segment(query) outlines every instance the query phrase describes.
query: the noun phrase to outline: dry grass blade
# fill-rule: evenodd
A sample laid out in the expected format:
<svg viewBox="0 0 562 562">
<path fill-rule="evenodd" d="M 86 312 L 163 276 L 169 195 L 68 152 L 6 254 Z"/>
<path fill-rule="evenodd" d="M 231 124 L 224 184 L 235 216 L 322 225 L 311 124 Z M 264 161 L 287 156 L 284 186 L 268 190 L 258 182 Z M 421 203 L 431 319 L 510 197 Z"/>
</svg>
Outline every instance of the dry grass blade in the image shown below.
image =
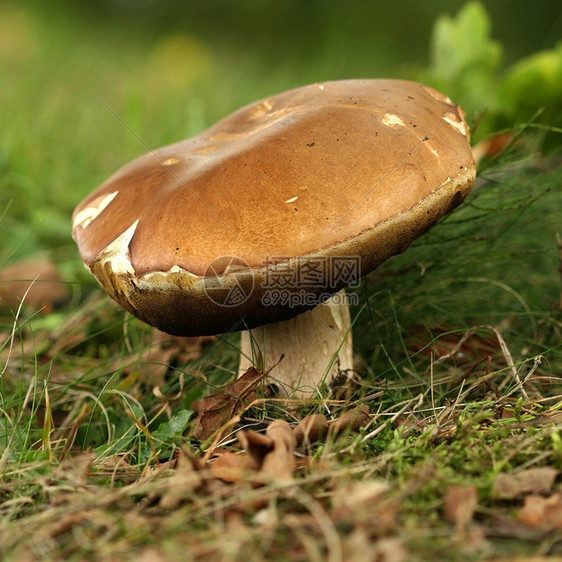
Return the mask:
<svg viewBox="0 0 562 562">
<path fill-rule="evenodd" d="M 562 310 L 562 238 L 559 233 L 556 233 L 556 240 L 557 246 L 559 250 L 559 262 L 560 284 L 560 293 L 559 302 L 558 306 L 559 310 Z"/>
<path fill-rule="evenodd" d="M 510 351 L 504 339 L 498 330 L 492 326 L 488 325 L 481 325 L 474 327 L 467 331 L 451 351 L 435 360 L 435 365 L 443 362 L 455 356 L 465 343 L 479 330 L 485 330 L 493 332 L 497 340 L 508 367 L 511 373 L 511 377 L 505 378 L 503 382 L 499 385 L 498 390 L 500 391 L 509 384 L 512 378 L 517 384 L 517 388 L 521 393 L 525 399 L 529 398 L 517 371 Z"/>
</svg>

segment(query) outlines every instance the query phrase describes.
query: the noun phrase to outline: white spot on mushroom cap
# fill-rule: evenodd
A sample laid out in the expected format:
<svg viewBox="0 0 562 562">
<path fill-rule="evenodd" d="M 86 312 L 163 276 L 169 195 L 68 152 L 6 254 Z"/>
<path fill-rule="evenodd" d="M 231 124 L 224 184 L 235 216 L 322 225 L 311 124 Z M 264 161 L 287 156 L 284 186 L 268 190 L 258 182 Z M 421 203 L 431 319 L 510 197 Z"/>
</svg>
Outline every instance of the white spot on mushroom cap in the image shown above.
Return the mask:
<svg viewBox="0 0 562 562">
<path fill-rule="evenodd" d="M 453 105 L 453 103 L 451 99 L 447 96 L 441 92 L 438 91 L 428 86 L 422 85 L 422 89 L 424 90 L 432 97 L 436 100 L 440 102 L 444 102 L 448 104 L 449 105 Z"/>
<path fill-rule="evenodd" d="M 187 271 L 178 265 L 174 265 L 167 271 L 158 271 L 146 273 L 141 275 L 135 280 L 135 284 L 140 291 L 153 292 L 163 292 L 175 290 L 179 288 L 183 291 L 191 290 L 197 283 L 201 281 L 201 277 L 195 275 Z"/>
<path fill-rule="evenodd" d="M 385 125 L 390 127 L 399 126 L 405 126 L 405 124 L 399 116 L 395 114 L 389 113 L 385 113 L 385 114 L 381 120 L 381 122 Z"/>
<path fill-rule="evenodd" d="M 172 158 L 169 158 L 164 161 L 163 160 L 163 164 L 167 166 L 175 164 L 179 162 L 180 161 L 179 159 L 175 157 L 170 157 Z"/>
<path fill-rule="evenodd" d="M 111 268 L 115 274 L 130 274 L 134 276 L 135 272 L 130 259 L 129 247 L 139 222 L 138 218 L 131 226 L 120 235 L 103 250 L 102 250 L 96 259 L 99 263 L 110 262 Z"/>
<path fill-rule="evenodd" d="M 87 228 L 92 221 L 108 206 L 118 193 L 118 191 L 105 194 L 98 197 L 91 202 L 90 205 L 80 211 L 75 215 L 73 223 L 73 230 L 76 230 L 78 227 Z"/>
<path fill-rule="evenodd" d="M 467 135 L 467 130 L 465 124 L 462 120 L 458 121 L 454 119 L 449 115 L 448 115 L 444 117 L 444 121 L 446 122 L 458 131 L 464 136 L 466 137 Z"/>
<path fill-rule="evenodd" d="M 293 196 L 295 197 L 290 198 L 285 201 L 285 203 L 291 203 L 297 200 L 298 198 L 298 196 Z"/>
</svg>

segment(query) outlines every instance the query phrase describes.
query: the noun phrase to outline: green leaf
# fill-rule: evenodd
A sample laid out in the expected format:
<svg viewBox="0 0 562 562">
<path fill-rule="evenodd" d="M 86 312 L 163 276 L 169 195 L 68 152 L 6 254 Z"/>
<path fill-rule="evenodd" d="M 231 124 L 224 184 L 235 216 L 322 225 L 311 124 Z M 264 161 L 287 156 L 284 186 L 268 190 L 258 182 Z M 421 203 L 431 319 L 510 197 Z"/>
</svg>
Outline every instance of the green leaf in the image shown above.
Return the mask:
<svg viewBox="0 0 562 562">
<path fill-rule="evenodd" d="M 169 442 L 182 437 L 193 411 L 188 409 L 184 409 L 175 414 L 168 422 L 161 423 L 157 429 L 151 434 L 154 438 L 163 442 Z"/>
<path fill-rule="evenodd" d="M 440 16 L 436 21 L 433 29 L 430 49 L 431 63 L 427 73 L 422 77 L 425 82 L 446 94 L 455 102 L 460 103 L 471 122 L 485 111 L 494 114 L 500 105 L 497 93 L 497 78 L 502 59 L 503 52 L 501 44 L 491 38 L 491 23 L 489 15 L 483 5 L 478 2 L 468 2 L 454 18 L 447 15 Z"/>
<path fill-rule="evenodd" d="M 478 2 L 469 2 L 462 8 L 454 19 L 446 15 L 439 17 L 434 26 L 431 49 L 432 61 L 432 69 L 439 78 L 451 81 L 459 79 L 466 83 L 467 81 L 463 76 L 467 73 L 471 76 L 480 75 L 488 80 L 494 78 L 500 66 L 502 55 L 502 46 L 490 37 L 491 25 L 489 16 L 483 5 Z"/>
<path fill-rule="evenodd" d="M 508 118 L 515 119 L 519 117 L 527 118 L 540 107 L 545 107 L 551 124 L 559 126 L 562 122 L 561 114 L 562 110 L 562 42 L 559 42 L 554 49 L 540 51 L 524 58 L 512 65 L 506 73 L 501 88 L 501 94 L 506 103 L 504 112 Z"/>
</svg>

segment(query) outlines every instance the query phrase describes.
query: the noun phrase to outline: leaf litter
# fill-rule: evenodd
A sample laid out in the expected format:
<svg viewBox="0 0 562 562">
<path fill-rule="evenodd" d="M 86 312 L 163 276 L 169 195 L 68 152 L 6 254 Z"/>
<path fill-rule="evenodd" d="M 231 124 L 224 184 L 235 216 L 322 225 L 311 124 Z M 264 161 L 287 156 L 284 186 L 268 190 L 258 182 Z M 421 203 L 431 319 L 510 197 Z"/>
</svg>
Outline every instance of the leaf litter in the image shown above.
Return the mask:
<svg viewBox="0 0 562 562">
<path fill-rule="evenodd" d="M 201 440 L 205 440 L 209 438 L 229 421 L 234 419 L 236 415 L 249 406 L 255 396 L 254 391 L 267 375 L 269 372 L 263 372 L 251 367 L 242 376 L 231 383 L 221 392 L 215 393 L 192 403 L 192 407 L 197 414 L 193 431 L 193 436 Z"/>
<path fill-rule="evenodd" d="M 264 416 L 258 430 L 244 428 L 251 409 L 275 399 L 263 399 L 257 389 L 266 385 L 268 373 L 253 369 L 215 394 L 191 404 L 198 416 L 190 421 L 187 415 L 159 429 L 163 437 L 176 435 L 187 424 L 185 433 L 193 438 L 192 447 L 183 444 L 170 459 L 143 467 L 129 464 L 132 459 L 124 454 L 101 457 L 92 452 L 70 455 L 33 494 L 41 496 L 48 510 L 23 516 L 32 496 L 22 497 L 18 503 L 2 502 L 0 510 L 20 519 L 21 533 L 33 533 L 33 539 L 24 544 L 16 533 L 11 537 L 0 531 L 3 547 L 33 561 L 39 552 L 56 552 L 59 557 L 76 554 L 75 533 L 80 532 L 89 537 L 101 536 L 112 556 L 126 558 L 130 543 L 129 529 L 158 538 L 157 545 L 174 536 L 174 554 L 150 544 L 136 558 L 175 559 L 187 547 L 193 560 L 237 559 L 248 549 L 266 549 L 273 555 L 286 551 L 281 545 L 282 537 L 289 532 L 296 559 L 309 559 L 405 561 L 411 559 L 412 547 L 402 527 L 412 489 L 402 491 L 378 476 L 381 465 L 392 471 L 392 458 L 401 458 L 406 450 L 397 450 L 397 456 L 356 462 L 347 471 L 338 464 L 337 457 L 344 448 L 335 444 L 339 440 L 360 454 L 363 433 L 379 418 L 366 404 L 334 402 L 338 415 L 313 412 L 298 419 L 294 412 L 288 420 Z M 517 503 L 513 519 L 500 518 L 501 509 L 482 505 L 481 489 L 474 485 L 443 484 L 440 494 L 444 525 L 448 521 L 459 550 L 476 557 L 488 551 L 490 537 L 502 532 L 504 536 L 527 536 L 532 544 L 559 528 L 562 517 L 562 495 L 556 483 L 558 470 L 544 466 L 498 474 L 491 487 L 492 497 Z M 423 439 L 426 434 L 431 447 L 449 447 L 447 440 L 436 443 L 431 437 L 434 431 L 429 418 L 423 419 L 414 407 L 409 415 L 420 417 L 420 422 L 412 425 L 404 439 Z M 495 407 L 497 424 L 509 424 L 505 413 L 517 409 L 507 400 L 507 407 Z M 391 417 L 398 436 L 404 435 L 404 419 L 400 411 Z M 555 408 L 550 417 L 542 410 L 535 415 L 544 424 L 558 419 Z M 432 470 L 419 481 L 418 490 L 436 477 Z M 512 437 L 521 451 L 525 442 L 518 440 L 518 428 Z M 192 531 L 176 532 L 176 528 L 207 529 L 206 533 Z M 457 440 L 465 431 L 457 418 Z M 97 485 L 106 479 L 114 483 L 109 487 Z M 477 427 L 484 428 L 488 422 L 486 417 Z"/>
<path fill-rule="evenodd" d="M 391 460 L 358 463 L 349 471 L 341 469 L 336 460 L 343 450 L 360 452 L 364 433 L 378 418 L 365 403 L 334 401 L 336 415 L 314 412 L 299 418 L 292 413 L 289 420 L 264 417 L 259 424 L 262 430 L 245 429 L 250 410 L 276 400 L 262 397 L 269 373 L 250 368 L 243 376 L 215 393 L 191 403 L 197 416 L 190 421 L 188 411 L 184 410 L 152 433 L 164 439 L 176 437 L 184 430 L 196 447 L 181 446 L 170 459 L 143 467 L 131 464 L 127 453 L 100 457 L 92 452 L 69 455 L 35 493 L 41 495 L 48 510 L 21 517 L 33 499 L 25 496 L 15 503 L 3 502 L 0 509 L 21 519 L 22 529 L 40 529 L 29 544 L 16 544 L 8 537 L 4 547 L 35 560 L 37 551 L 76 552 L 72 537 L 77 529 L 91 537 L 99 535 L 111 542 L 112 556 L 124 555 L 128 544 L 128 527 L 166 537 L 173 525 L 208 527 L 219 515 L 224 533 L 229 529 L 237 529 L 236 537 L 193 535 L 188 548 L 194 559 L 228 559 L 230 548 L 239 553 L 261 541 L 260 532 L 269 534 L 269 548 L 281 548 L 277 542 L 287 532 L 291 532 L 296 550 L 321 558 L 329 554 L 336 560 L 375 560 L 400 562 L 411 559 L 411 548 L 400 530 L 410 492 L 402 492 L 375 475 Z M 441 494 L 443 521 L 449 523 L 459 549 L 471 557 L 488 551 L 490 538 L 499 533 L 505 536 L 528 536 L 532 542 L 562 527 L 562 496 L 556 484 L 558 470 L 546 465 L 497 474 L 490 491 L 497 500 L 517 502 L 514 519 L 496 517 L 494 526 L 474 520 L 482 509 L 480 493 L 475 485 L 444 484 Z M 435 441 L 436 426 L 418 413 L 419 399 L 412 401 L 406 418 L 401 409 L 389 418 L 402 439 L 430 437 L 431 447 L 447 446 L 463 432 L 457 411 L 451 418 L 457 431 L 452 437 Z M 508 397 L 493 410 L 497 423 L 507 425 L 518 406 Z M 556 408 L 550 415 L 541 410 L 533 417 L 542 424 L 559 423 Z M 512 424 L 516 432 L 531 422 L 532 409 L 521 408 L 527 419 Z M 106 480 L 114 483 L 108 488 L 95 484 Z M 154 556 L 162 558 L 165 552 L 155 549 Z M 384 424 L 368 434 L 379 434 Z M 416 420 L 408 425 L 404 433 L 405 420 Z M 360 480 L 353 480 L 353 474 L 363 475 Z M 333 444 L 343 439 L 345 447 Z M 165 339 L 164 352 L 171 343 Z M 419 487 L 429 480 L 421 478 Z"/>
<path fill-rule="evenodd" d="M 329 420 L 324 415 L 314 414 L 293 425 L 280 418 L 267 423 L 264 433 L 240 428 L 236 434 L 240 451 L 213 445 L 203 454 L 183 446 L 173 458 L 141 470 L 130 464 L 126 454 L 99 459 L 94 453 L 76 454 L 63 461 L 50 479 L 38 491 L 50 509 L 23 519 L 23 528 L 33 529 L 38 524 L 41 529 L 27 545 L 19 544 L 17 551 L 19 555 L 33 559 L 37 551 L 56 551 L 61 555 L 65 554 L 64 546 L 77 529 L 91 536 L 100 536 L 111 540 L 113 554 L 125 548 L 126 540 L 123 536 L 123 525 L 152 531 L 163 513 L 181 513 L 184 524 L 192 524 L 215 516 L 218 509 L 227 526 L 237 525 L 248 531 L 241 517 L 252 514 L 258 529 L 271 528 L 270 511 L 275 505 L 284 505 L 282 509 L 274 509 L 277 519 L 274 528 L 300 529 L 297 533 L 304 549 L 310 548 L 307 537 L 317 537 L 334 543 L 328 548 L 337 550 L 340 560 L 344 549 L 352 550 L 375 537 L 382 540 L 376 547 L 381 553 L 379 559 L 399 562 L 405 560 L 400 542 L 395 539 L 384 542 L 392 529 L 397 503 L 386 500 L 387 486 L 380 481 L 358 482 L 342 491 L 332 472 L 309 471 L 309 464 L 302 462 L 313 442 L 326 442 L 330 439 L 347 438 L 371 420 L 368 408 L 364 404 Z M 245 375 L 220 392 L 192 404 L 199 415 L 191 424 L 191 433 L 200 436 L 222 435 L 253 398 L 256 388 L 268 374 L 251 368 Z M 305 490 L 311 477 L 326 481 L 325 490 L 335 509 L 331 515 L 324 502 L 316 499 Z M 225 545 L 219 540 L 216 546 L 201 545 L 201 557 L 222 557 Z M 343 543 L 337 536 L 337 526 L 346 524 L 353 531 Z M 109 488 L 93 485 L 99 479 L 110 478 L 115 483 Z M 190 550 L 197 560 L 198 545 L 191 545 Z M 8 539 L 2 544 L 7 548 L 17 547 Z M 252 532 L 245 538 L 254 542 L 257 536 Z"/>
</svg>

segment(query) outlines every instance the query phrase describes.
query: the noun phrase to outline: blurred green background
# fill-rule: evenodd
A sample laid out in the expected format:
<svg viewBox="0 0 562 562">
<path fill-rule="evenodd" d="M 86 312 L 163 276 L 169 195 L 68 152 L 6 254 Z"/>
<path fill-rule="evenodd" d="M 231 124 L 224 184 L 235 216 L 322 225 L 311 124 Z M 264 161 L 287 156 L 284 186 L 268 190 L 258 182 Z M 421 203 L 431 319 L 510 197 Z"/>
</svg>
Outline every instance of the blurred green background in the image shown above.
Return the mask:
<svg viewBox="0 0 562 562">
<path fill-rule="evenodd" d="M 191 136 L 237 108 L 258 98 L 314 81 L 362 77 L 398 77 L 422 80 L 439 88 L 464 106 L 472 123 L 477 123 L 476 138 L 530 118 L 539 107 L 546 106 L 547 123 L 561 126 L 562 66 L 562 10 L 559 0 L 542 0 L 533 6 L 526 0 L 497 0 L 480 4 L 449 0 L 370 2 L 363 0 L 268 0 L 185 2 L 146 0 L 106 0 L 95 2 L 65 0 L 50 2 L 3 2 L 0 7 L 0 265 L 39 249 L 52 249 L 56 260 L 77 274 L 79 261 L 70 236 L 70 217 L 73 207 L 116 169 L 147 150 Z"/>
</svg>

